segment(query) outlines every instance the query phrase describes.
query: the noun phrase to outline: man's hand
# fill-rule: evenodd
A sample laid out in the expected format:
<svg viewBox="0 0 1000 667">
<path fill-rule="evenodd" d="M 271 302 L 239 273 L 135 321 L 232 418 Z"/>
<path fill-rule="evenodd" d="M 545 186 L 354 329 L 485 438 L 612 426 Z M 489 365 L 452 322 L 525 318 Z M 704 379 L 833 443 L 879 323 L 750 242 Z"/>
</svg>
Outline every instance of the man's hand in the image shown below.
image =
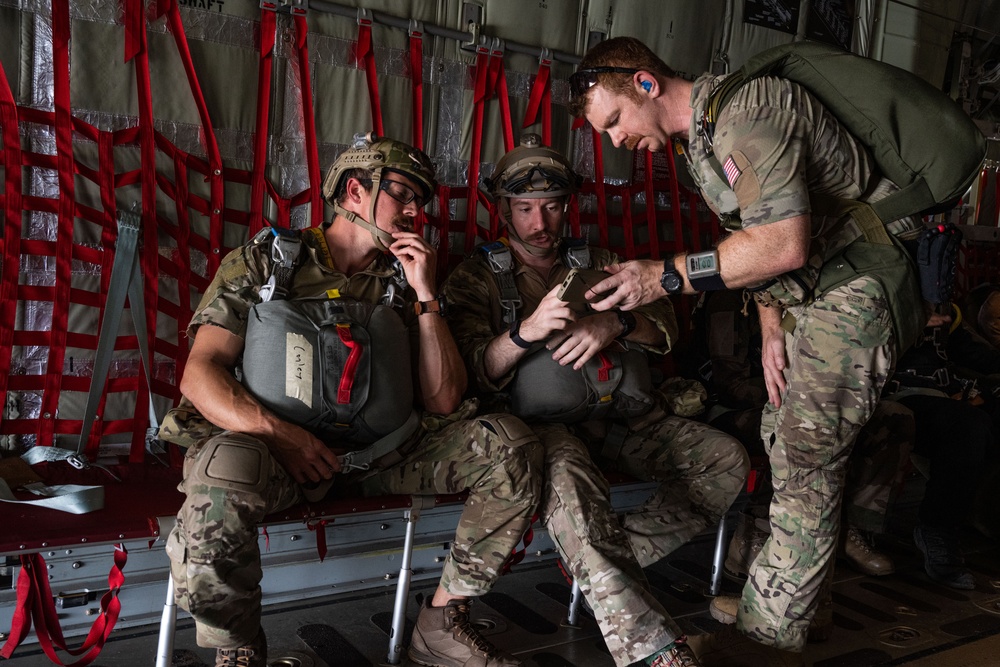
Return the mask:
<svg viewBox="0 0 1000 667">
<path fill-rule="evenodd" d="M 424 301 L 434 300 L 437 293 L 436 279 L 436 250 L 431 246 L 419 235 L 413 232 L 398 231 L 391 233 L 395 240 L 388 249 L 398 259 L 402 265 L 404 273 L 409 284 L 414 289 L 419 300 Z"/>
<path fill-rule="evenodd" d="M 300 484 L 331 479 L 333 475 L 341 470 L 341 464 L 337 454 L 311 433 L 296 425 L 285 422 L 281 428 L 268 439 L 269 449 L 271 453 L 292 477 Z"/>
<path fill-rule="evenodd" d="M 553 333 L 563 331 L 576 320 L 576 314 L 567 302 L 563 301 L 556 296 L 561 286 L 557 286 L 544 296 L 533 313 L 522 321 L 520 329 L 520 336 L 525 340 L 535 342 L 548 339 Z"/>
<path fill-rule="evenodd" d="M 634 260 L 605 267 L 605 271 L 612 275 L 594 286 L 585 294 L 588 301 L 609 292 L 602 300 L 591 302 L 591 306 L 598 311 L 605 311 L 616 307 L 622 310 L 629 310 L 664 297 L 666 294 L 660 284 L 660 277 L 664 271 L 662 262 L 655 260 Z"/>
<path fill-rule="evenodd" d="M 773 307 L 769 308 L 758 305 L 762 337 L 762 364 L 769 402 L 777 408 L 781 406 L 781 397 L 787 388 L 783 372 L 787 366 L 784 331 L 780 326 L 782 315 L 781 309 Z"/>
<path fill-rule="evenodd" d="M 554 349 L 553 359 L 564 366 L 572 363 L 574 370 L 579 370 L 596 354 L 615 340 L 622 326 L 614 313 L 599 313 L 582 318 L 568 325 L 563 332 L 565 336 L 561 340 L 549 343 L 549 349 Z"/>
</svg>

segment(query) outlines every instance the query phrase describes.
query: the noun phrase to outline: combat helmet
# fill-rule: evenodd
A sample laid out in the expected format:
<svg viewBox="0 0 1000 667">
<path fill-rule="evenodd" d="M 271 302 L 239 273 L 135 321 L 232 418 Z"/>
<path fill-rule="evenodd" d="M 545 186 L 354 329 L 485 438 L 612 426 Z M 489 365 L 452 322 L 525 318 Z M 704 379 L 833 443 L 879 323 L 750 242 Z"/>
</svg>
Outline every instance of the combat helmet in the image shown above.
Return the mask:
<svg viewBox="0 0 1000 667">
<path fill-rule="evenodd" d="M 528 133 L 521 137 L 520 145 L 504 155 L 497 164 L 492 176 L 483 180 L 485 191 L 492 202 L 501 197 L 532 198 L 545 198 L 571 195 L 578 190 L 583 178 L 575 173 L 566 158 L 559 152 L 543 145 L 538 134 Z"/>
<path fill-rule="evenodd" d="M 378 136 L 371 132 L 357 135 L 352 146 L 340 154 L 329 170 L 323 183 L 322 192 L 324 199 L 334 208 L 335 212 L 352 222 L 369 230 L 377 247 L 383 252 L 388 250 L 387 246 L 393 242 L 392 236 L 387 232 L 378 228 L 375 223 L 375 209 L 384 170 L 400 173 L 414 181 L 421 187 L 423 202 L 429 200 L 436 188 L 433 164 L 424 152 L 403 142 Z M 371 204 L 367 220 L 344 208 L 336 200 L 345 176 L 353 169 L 362 169 L 371 173 L 372 191 Z"/>
</svg>

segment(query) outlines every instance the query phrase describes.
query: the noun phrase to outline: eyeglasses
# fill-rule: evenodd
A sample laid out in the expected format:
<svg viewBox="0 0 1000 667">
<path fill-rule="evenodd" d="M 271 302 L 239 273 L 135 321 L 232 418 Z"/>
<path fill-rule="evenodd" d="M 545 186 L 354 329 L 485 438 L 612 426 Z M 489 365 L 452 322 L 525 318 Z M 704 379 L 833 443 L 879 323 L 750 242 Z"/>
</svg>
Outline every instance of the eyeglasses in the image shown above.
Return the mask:
<svg viewBox="0 0 1000 667">
<path fill-rule="evenodd" d="M 641 70 L 631 68 L 604 66 L 581 69 L 575 72 L 569 77 L 570 92 L 572 97 L 578 97 L 583 95 L 592 87 L 597 83 L 597 75 L 604 73 L 634 74 Z"/>
<path fill-rule="evenodd" d="M 398 202 L 404 205 L 415 202 L 418 209 L 423 208 L 426 203 L 425 199 L 410 187 L 400 182 L 391 180 L 381 180 L 379 184 L 379 190 L 384 192 Z"/>
</svg>

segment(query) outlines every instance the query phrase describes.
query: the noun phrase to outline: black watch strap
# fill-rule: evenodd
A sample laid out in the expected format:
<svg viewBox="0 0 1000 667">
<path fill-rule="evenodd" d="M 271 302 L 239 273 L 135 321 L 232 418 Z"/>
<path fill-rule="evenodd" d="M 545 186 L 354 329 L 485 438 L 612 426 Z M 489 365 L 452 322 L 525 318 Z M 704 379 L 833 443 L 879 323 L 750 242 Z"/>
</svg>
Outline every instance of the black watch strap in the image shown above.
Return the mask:
<svg viewBox="0 0 1000 667">
<path fill-rule="evenodd" d="M 529 349 L 534 343 L 524 340 L 519 334 L 519 332 L 522 321 L 521 319 L 517 319 L 512 324 L 509 331 L 509 336 L 516 346 L 522 349 Z"/>
<path fill-rule="evenodd" d="M 624 339 L 635 330 L 637 323 L 636 316 L 630 311 L 617 310 L 616 313 L 619 321 L 623 328 L 622 332 L 615 338 L 619 339 Z"/>
</svg>

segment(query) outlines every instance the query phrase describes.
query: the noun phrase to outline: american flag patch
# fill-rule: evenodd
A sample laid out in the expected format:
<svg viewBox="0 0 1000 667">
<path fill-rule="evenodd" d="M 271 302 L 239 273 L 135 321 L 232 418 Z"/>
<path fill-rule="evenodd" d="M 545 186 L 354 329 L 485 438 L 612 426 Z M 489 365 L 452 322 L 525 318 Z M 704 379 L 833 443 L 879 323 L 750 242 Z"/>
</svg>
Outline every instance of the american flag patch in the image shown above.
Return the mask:
<svg viewBox="0 0 1000 667">
<path fill-rule="evenodd" d="M 724 164 L 723 168 L 729 183 L 730 187 L 734 187 L 737 180 L 740 176 L 742 172 L 736 165 L 732 157 L 729 157 Z"/>
</svg>

